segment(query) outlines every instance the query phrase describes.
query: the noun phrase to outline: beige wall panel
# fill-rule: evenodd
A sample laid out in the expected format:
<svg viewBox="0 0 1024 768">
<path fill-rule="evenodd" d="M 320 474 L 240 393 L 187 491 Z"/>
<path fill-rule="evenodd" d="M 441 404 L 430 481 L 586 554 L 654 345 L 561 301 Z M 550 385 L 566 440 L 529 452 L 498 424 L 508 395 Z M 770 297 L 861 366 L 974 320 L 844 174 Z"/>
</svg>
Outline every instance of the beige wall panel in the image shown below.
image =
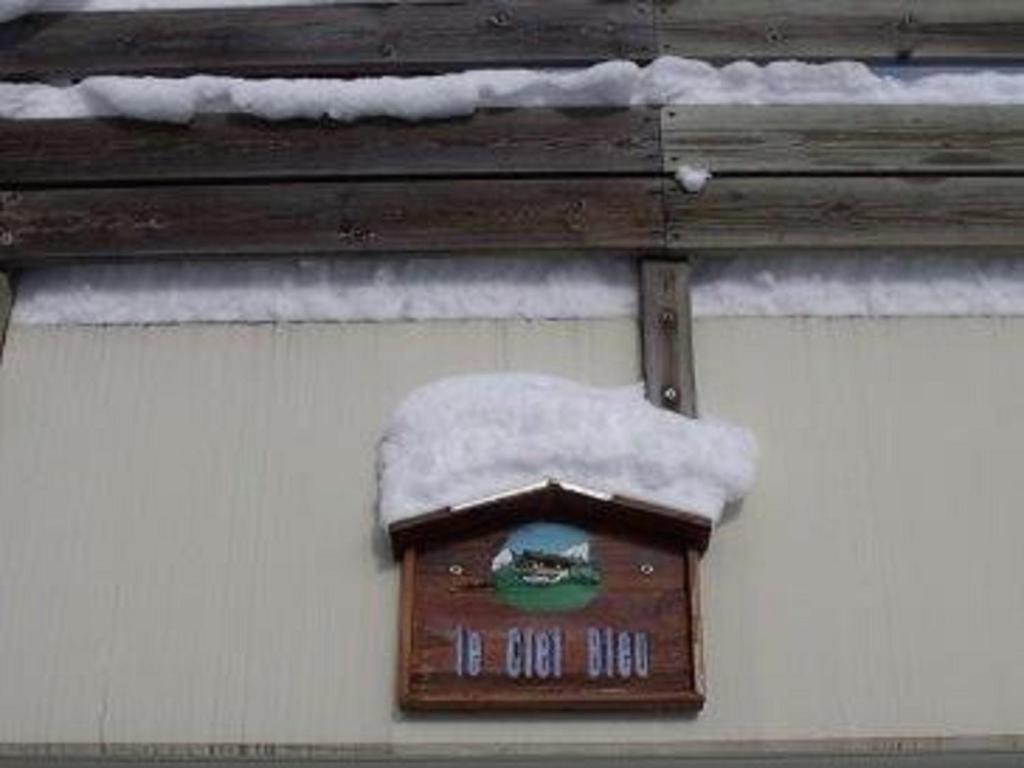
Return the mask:
<svg viewBox="0 0 1024 768">
<path fill-rule="evenodd" d="M 494 368 L 547 370 L 610 385 L 637 377 L 636 327 L 632 321 L 461 323 L 85 329 L 11 328 L 0 382 L 0 741 L 222 741 L 411 744 L 467 742 L 652 742 L 1024 733 L 1024 549 L 1024 487 L 1017 427 L 1024 419 L 1024 319 L 870 320 L 719 319 L 699 322 L 696 335 L 700 408 L 747 424 L 758 434 L 764 455 L 756 492 L 717 532 L 705 565 L 709 705 L 697 719 L 582 717 L 542 720 L 403 717 L 392 710 L 397 579 L 372 519 L 374 443 L 388 414 L 411 387 L 441 375 Z"/>
</svg>

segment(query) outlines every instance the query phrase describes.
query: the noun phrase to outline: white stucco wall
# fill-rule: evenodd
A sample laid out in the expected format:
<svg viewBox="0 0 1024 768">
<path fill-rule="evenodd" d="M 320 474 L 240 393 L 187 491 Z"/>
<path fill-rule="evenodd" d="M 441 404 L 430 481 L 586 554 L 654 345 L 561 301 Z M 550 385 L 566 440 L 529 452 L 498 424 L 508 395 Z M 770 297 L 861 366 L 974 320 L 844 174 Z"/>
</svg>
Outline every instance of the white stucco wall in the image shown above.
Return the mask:
<svg viewBox="0 0 1024 768">
<path fill-rule="evenodd" d="M 375 745 L 398 750 L 431 744 L 570 743 L 665 744 L 1024 734 L 1024 607 L 1022 451 L 1016 429 L 1024 417 L 1024 319 L 807 320 L 719 319 L 699 321 L 695 334 L 700 407 L 752 427 L 761 441 L 763 465 L 755 493 L 716 533 L 704 566 L 709 705 L 699 717 L 486 718 L 404 717 L 393 708 L 397 575 L 373 522 L 374 442 L 388 413 L 411 387 L 444 374 L 498 368 L 543 370 L 610 385 L 638 378 L 637 336 L 633 321 L 408 323 L 242 327 L 94 328 L 11 327 L 0 375 L 0 742 L 279 742 Z"/>
</svg>

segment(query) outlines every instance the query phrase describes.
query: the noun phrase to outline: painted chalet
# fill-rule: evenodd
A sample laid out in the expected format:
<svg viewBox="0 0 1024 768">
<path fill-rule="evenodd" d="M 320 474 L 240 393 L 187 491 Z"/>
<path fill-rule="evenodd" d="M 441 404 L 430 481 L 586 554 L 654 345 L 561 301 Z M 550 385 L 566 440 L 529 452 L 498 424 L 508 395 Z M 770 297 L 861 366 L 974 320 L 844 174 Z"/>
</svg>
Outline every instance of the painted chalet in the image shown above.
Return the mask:
<svg viewBox="0 0 1024 768">
<path fill-rule="evenodd" d="M 1024 763 L 1024 497 L 1017 426 L 1024 420 L 1024 4 L 1007 0 L 615 0 L 343 0 L 0 0 L 0 766 L 571 765 L 1007 767 Z M 402 422 L 403 402 L 441 380 L 488 373 L 507 384 L 518 371 L 560 379 L 559 400 L 484 385 Z"/>
</svg>

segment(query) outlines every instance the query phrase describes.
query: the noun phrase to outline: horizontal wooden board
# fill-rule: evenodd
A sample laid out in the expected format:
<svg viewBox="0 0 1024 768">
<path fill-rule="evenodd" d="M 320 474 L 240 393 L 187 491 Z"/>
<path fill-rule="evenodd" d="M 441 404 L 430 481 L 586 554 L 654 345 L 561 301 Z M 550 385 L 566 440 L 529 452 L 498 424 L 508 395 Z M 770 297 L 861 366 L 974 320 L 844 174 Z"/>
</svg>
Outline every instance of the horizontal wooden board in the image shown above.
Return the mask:
<svg viewBox="0 0 1024 768">
<path fill-rule="evenodd" d="M 455 175 L 474 176 L 555 173 L 571 174 L 658 173 L 661 167 L 658 113 L 657 109 L 491 110 L 460 119 L 414 123 L 395 120 L 377 120 L 346 124 L 329 121 L 271 122 L 241 115 L 206 115 L 185 126 L 122 120 L 36 120 L 0 122 L 0 180 L 6 184 L 20 184 L 207 179 L 302 178 Z"/>
<path fill-rule="evenodd" d="M 751 250 L 766 252 L 772 250 L 870 249 L 883 250 L 1004 249 L 1024 255 L 1024 178 L 812 178 L 715 178 L 698 194 L 687 194 L 671 181 L 666 183 L 666 211 L 670 247 L 698 255 Z"/>
<path fill-rule="evenodd" d="M 61 189 L 4 193 L 0 210 L 0 265 L 83 259 L 102 260 L 223 256 L 234 257 L 317 254 L 492 252 L 528 253 L 532 251 L 641 253 L 664 246 L 660 179 L 422 181 L 418 183 L 326 183 Z"/>
<path fill-rule="evenodd" d="M 820 60 L 850 58 L 886 61 L 981 60 L 1024 60 L 1024 4 L 1014 0 L 828 0 L 659 0 L 658 23 L 661 52 L 714 60 L 799 58 Z"/>
<path fill-rule="evenodd" d="M 681 164 L 710 168 L 715 174 L 780 173 L 879 173 L 902 174 L 935 173 L 953 174 L 1024 173 L 1024 107 L 872 106 L 859 105 L 813 106 L 733 106 L 717 105 L 662 109 L 665 170 L 673 173 Z"/>
<path fill-rule="evenodd" d="M 493 66 L 576 66 L 614 58 L 646 59 L 656 55 L 651 0 L 558 0 L 440 0 L 416 3 L 348 3 L 331 6 L 30 15 L 0 26 L 0 78 L 76 77 L 106 73 L 181 75 L 197 72 L 254 76 L 355 75 L 424 72 Z"/>
</svg>

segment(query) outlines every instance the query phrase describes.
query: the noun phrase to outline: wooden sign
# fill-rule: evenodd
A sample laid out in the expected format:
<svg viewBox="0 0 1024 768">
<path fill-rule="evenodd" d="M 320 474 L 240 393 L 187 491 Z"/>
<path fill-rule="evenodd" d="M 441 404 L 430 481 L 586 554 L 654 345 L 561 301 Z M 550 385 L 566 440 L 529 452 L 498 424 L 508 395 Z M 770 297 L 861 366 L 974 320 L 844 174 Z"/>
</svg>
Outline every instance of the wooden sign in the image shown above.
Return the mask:
<svg viewBox="0 0 1024 768">
<path fill-rule="evenodd" d="M 403 564 L 399 696 L 403 708 L 423 710 L 699 709 L 703 704 L 698 583 L 699 553 L 706 547 L 710 526 L 702 519 L 618 498 L 602 498 L 553 484 L 458 510 L 446 510 L 392 528 L 392 538 Z"/>
</svg>

